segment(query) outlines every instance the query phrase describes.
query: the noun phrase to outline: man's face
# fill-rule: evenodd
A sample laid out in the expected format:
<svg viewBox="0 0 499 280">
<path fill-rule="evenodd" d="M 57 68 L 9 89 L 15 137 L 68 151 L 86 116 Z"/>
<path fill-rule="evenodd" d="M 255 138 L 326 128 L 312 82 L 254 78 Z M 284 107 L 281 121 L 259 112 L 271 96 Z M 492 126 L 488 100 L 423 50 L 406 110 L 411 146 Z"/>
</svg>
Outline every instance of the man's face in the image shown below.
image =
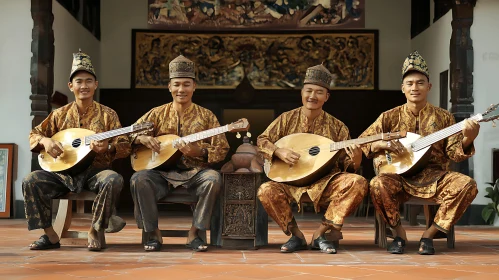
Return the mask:
<svg viewBox="0 0 499 280">
<path fill-rule="evenodd" d="M 427 96 L 431 88 L 431 84 L 426 76 L 418 72 L 412 72 L 407 74 L 402 83 L 402 90 L 406 96 L 407 100 L 413 103 L 419 103 L 427 101 Z"/>
<path fill-rule="evenodd" d="M 170 80 L 168 87 L 172 95 L 174 102 L 181 104 L 191 103 L 193 93 L 196 87 L 196 84 L 192 78 L 175 78 Z"/>
<path fill-rule="evenodd" d="M 85 71 L 80 71 L 73 75 L 72 81 L 67 84 L 69 88 L 74 94 L 76 99 L 83 100 L 92 99 L 98 86 L 98 82 L 93 75 Z"/>
<path fill-rule="evenodd" d="M 323 105 L 329 98 L 329 93 L 327 89 L 323 87 L 317 85 L 311 84 L 305 84 L 301 92 L 302 102 L 305 108 L 310 110 L 314 110 L 321 109 Z"/>
</svg>

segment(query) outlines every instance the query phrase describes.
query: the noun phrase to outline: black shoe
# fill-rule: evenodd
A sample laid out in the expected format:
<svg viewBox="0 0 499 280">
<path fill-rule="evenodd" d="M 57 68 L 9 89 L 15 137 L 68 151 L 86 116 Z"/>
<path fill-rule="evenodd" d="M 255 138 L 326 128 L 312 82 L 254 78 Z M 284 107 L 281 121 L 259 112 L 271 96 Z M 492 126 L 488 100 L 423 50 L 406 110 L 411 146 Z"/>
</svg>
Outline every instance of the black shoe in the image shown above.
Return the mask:
<svg viewBox="0 0 499 280">
<path fill-rule="evenodd" d="M 387 247 L 387 251 L 393 254 L 403 254 L 405 249 L 406 241 L 400 237 L 395 237 L 392 243 Z"/>
<path fill-rule="evenodd" d="M 433 244 L 433 239 L 427 238 L 421 238 L 420 242 L 420 246 L 418 252 L 418 254 L 423 255 L 433 255 L 435 254 L 435 250 Z"/>
<path fill-rule="evenodd" d="M 296 236 L 292 236 L 286 243 L 281 246 L 281 252 L 284 253 L 289 253 L 301 250 L 307 249 L 307 245 L 305 240 L 300 238 Z M 286 249 L 283 249 L 283 247 L 286 247 Z"/>
</svg>

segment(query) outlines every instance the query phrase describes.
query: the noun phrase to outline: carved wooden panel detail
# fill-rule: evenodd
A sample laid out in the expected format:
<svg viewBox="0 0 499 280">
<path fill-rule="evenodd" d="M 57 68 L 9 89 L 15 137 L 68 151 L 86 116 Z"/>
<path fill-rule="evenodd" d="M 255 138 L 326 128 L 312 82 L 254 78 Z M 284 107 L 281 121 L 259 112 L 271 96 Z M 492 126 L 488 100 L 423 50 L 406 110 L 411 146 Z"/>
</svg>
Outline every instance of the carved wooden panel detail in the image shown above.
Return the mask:
<svg viewBox="0 0 499 280">
<path fill-rule="evenodd" d="M 225 219 L 223 230 L 223 235 L 233 235 L 237 236 L 252 235 L 255 233 L 255 208 L 253 204 L 227 204 L 225 208 Z"/>
<path fill-rule="evenodd" d="M 239 175 L 233 174 L 235 175 L 230 175 L 226 176 L 226 181 L 225 185 L 226 189 L 226 200 L 247 200 L 254 201 L 256 193 L 255 188 L 255 181 L 253 176 L 243 175 Z"/>
</svg>

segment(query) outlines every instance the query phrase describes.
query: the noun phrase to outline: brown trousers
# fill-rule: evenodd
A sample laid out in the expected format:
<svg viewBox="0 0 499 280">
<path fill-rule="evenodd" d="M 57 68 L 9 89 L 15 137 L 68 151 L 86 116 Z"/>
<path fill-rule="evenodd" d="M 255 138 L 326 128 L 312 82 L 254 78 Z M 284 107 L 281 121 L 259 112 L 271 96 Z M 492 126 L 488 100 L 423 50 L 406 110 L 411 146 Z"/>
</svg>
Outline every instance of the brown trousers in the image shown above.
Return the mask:
<svg viewBox="0 0 499 280">
<path fill-rule="evenodd" d="M 345 217 L 354 211 L 362 201 L 367 192 L 368 186 L 366 179 L 359 175 L 347 173 L 343 173 L 335 176 L 331 179 L 322 193 L 318 204 L 323 207 L 327 208 L 326 212 L 323 218 L 323 225 L 332 226 L 337 229 L 341 229 Z M 270 181 L 261 185 L 258 191 L 258 196 L 264 208 L 269 215 L 281 228 L 286 235 L 290 235 L 289 225 L 295 223 L 294 218 L 290 204 L 294 201 L 287 184 Z"/>
<path fill-rule="evenodd" d="M 435 226 L 440 230 L 447 233 L 451 226 L 456 223 L 476 196 L 478 191 L 477 190 L 476 182 L 471 178 L 458 172 L 449 172 L 437 181 L 436 191 L 433 197 L 427 199 L 440 205 L 434 220 Z M 403 189 L 411 187 L 402 180 L 400 175 L 394 174 L 382 174 L 373 178 L 370 183 L 370 190 L 373 203 L 377 211 L 392 228 L 398 226 L 400 222 L 399 206 L 406 201 L 412 196 Z"/>
</svg>

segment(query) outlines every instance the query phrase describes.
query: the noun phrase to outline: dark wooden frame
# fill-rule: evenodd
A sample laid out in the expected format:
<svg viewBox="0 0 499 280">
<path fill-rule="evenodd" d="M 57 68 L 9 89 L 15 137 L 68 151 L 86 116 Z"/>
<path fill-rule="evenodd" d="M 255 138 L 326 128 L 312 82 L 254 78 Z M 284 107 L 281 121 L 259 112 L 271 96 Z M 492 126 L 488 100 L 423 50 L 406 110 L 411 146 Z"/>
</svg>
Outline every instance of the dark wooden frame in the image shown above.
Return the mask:
<svg viewBox="0 0 499 280">
<path fill-rule="evenodd" d="M 448 83 L 449 72 L 450 71 L 446 70 L 442 72 L 441 71 L 439 79 L 440 78 L 439 83 L 440 81 L 440 107 L 447 110 L 448 108 L 449 97 L 448 95 L 449 81 Z"/>
<path fill-rule="evenodd" d="M 368 88 L 350 87 L 335 87 L 330 90 L 349 90 L 374 91 L 379 89 L 379 31 L 370 29 L 362 29 L 358 30 L 318 30 L 296 31 L 291 31 L 285 30 L 281 31 L 267 30 L 236 30 L 238 31 L 228 30 L 216 31 L 209 33 L 214 35 L 233 34 L 241 34 L 272 35 L 292 35 L 301 34 L 306 35 L 315 34 L 319 35 L 330 34 L 373 34 L 374 38 L 374 50 L 373 59 L 374 63 L 373 72 L 373 87 Z M 136 37 L 137 33 L 159 33 L 180 34 L 197 35 L 195 34 L 205 35 L 205 32 L 198 32 L 194 33 L 184 30 L 160 30 L 138 29 L 132 29 L 132 45 L 131 68 L 131 72 L 130 89 L 139 89 L 136 85 L 136 59 L 135 61 L 136 53 Z M 140 89 L 159 89 L 163 90 L 167 87 L 140 87 Z M 223 89 L 215 86 L 204 89 Z M 281 88 L 284 90 L 290 90 L 290 88 Z M 245 77 L 241 83 L 248 79 Z M 276 90 L 278 88 L 272 88 L 272 90 Z M 264 90 L 267 88 L 258 88 Z"/>
<path fill-rule="evenodd" d="M 15 144 L 0 144 L 0 149 L 5 149 L 8 151 L 8 155 L 6 173 L 5 197 L 5 211 L 0 213 L 0 218 L 11 218 L 12 198 L 12 188 L 14 171 Z"/>
</svg>

